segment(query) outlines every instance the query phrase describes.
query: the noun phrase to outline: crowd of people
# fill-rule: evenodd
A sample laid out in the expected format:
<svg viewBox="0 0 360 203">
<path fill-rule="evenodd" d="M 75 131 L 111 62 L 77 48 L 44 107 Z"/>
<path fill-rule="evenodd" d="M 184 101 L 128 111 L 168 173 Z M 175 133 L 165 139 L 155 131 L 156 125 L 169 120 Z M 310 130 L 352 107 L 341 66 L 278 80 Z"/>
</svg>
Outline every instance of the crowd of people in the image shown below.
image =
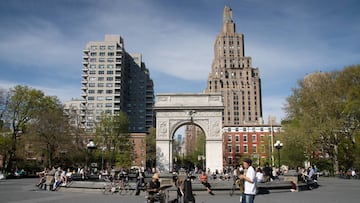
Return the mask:
<svg viewBox="0 0 360 203">
<path fill-rule="evenodd" d="M 52 191 L 56 191 L 60 186 L 65 186 L 69 184 L 72 180 L 74 175 L 76 174 L 84 178 L 86 174 L 85 169 L 83 168 L 78 168 L 77 170 L 73 169 L 72 171 L 69 167 L 66 171 L 60 167 L 54 168 L 56 167 L 53 167 L 49 168 L 44 168 L 44 170 L 36 173 L 39 177 L 39 182 L 35 185 L 41 189 L 45 190 L 47 189 Z"/>
<path fill-rule="evenodd" d="M 264 168 L 258 167 L 254 168 L 250 159 L 245 159 L 242 164 L 235 167 L 228 167 L 219 172 L 217 170 L 213 172 L 209 169 L 206 170 L 196 169 L 192 171 L 186 171 L 186 178 L 173 181 L 178 188 L 179 196 L 187 197 L 190 200 L 194 199 L 192 192 L 192 188 L 191 184 L 193 180 L 197 178 L 210 195 L 215 195 L 210 184 L 209 180 L 229 181 L 234 180 L 239 187 L 241 195 L 240 202 L 245 203 L 253 203 L 257 192 L 257 183 L 262 183 L 277 180 L 281 170 L 269 166 L 269 164 L 265 164 Z M 39 177 L 39 182 L 35 185 L 42 189 L 47 189 L 55 191 L 61 186 L 66 186 L 72 181 L 74 176 L 79 177 L 84 180 L 89 174 L 94 175 L 98 175 L 99 180 L 105 177 L 115 177 L 128 180 L 130 170 L 122 168 L 120 171 L 110 170 L 106 170 L 94 171 L 81 167 L 72 170 L 70 169 L 64 170 L 60 167 L 57 168 L 53 167 L 51 168 L 46 168 L 42 171 L 37 173 Z M 148 193 L 147 199 L 149 203 L 156 201 L 164 202 L 164 188 L 160 187 L 159 175 L 159 171 L 154 168 L 150 169 L 145 169 L 140 167 L 135 169 L 136 187 L 135 195 L 139 195 L 141 189 Z M 317 169 L 314 165 L 307 168 L 298 168 L 299 178 L 305 180 L 317 178 Z M 145 180 L 145 175 L 152 174 L 151 181 L 147 182 Z M 178 173 L 174 172 L 174 176 L 179 177 Z M 286 173 L 285 169 L 280 173 Z"/>
</svg>

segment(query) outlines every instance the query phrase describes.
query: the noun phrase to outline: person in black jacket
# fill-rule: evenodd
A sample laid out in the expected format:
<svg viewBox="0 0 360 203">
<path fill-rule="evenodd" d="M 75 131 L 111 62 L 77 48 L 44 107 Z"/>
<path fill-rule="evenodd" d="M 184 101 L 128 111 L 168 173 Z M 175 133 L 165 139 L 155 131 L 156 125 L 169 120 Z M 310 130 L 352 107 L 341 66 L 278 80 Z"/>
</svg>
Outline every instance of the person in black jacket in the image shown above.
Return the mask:
<svg viewBox="0 0 360 203">
<path fill-rule="evenodd" d="M 136 191 L 135 195 L 139 195 L 140 193 L 140 191 L 143 187 L 144 182 L 145 178 L 145 174 L 141 169 L 137 169 L 136 176 Z"/>
<path fill-rule="evenodd" d="M 165 201 L 165 195 L 163 191 L 161 191 L 160 187 L 159 176 L 159 175 L 160 174 L 156 173 L 152 176 L 152 180 L 148 183 L 147 187 L 148 197 L 147 199 L 149 203 L 153 203 L 156 201 L 160 201 L 160 203 L 164 203 Z"/>
<path fill-rule="evenodd" d="M 264 169 L 263 167 L 264 178 L 264 182 L 268 182 L 274 179 L 272 172 L 272 168 L 270 167 L 268 163 L 266 163 Z"/>
</svg>

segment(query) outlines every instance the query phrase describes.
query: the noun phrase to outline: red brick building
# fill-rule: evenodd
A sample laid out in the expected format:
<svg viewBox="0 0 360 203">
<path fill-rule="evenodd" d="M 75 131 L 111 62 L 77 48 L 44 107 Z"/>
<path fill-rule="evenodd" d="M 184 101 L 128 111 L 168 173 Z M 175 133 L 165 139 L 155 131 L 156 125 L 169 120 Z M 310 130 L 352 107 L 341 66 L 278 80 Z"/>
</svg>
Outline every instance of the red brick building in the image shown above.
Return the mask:
<svg viewBox="0 0 360 203">
<path fill-rule="evenodd" d="M 132 166 L 137 166 L 142 167 L 140 166 L 146 167 L 146 133 L 131 133 L 130 135 L 130 139 L 133 144 L 134 148 L 133 147 L 134 153 L 134 158 L 132 161 Z"/>
<path fill-rule="evenodd" d="M 229 166 L 234 166 L 239 165 L 244 158 L 249 158 L 253 159 L 254 165 L 264 165 L 266 161 L 270 164 L 273 164 L 274 156 L 274 146 L 276 135 L 282 132 L 281 125 L 247 125 L 245 126 L 225 126 L 223 129 L 223 163 L 224 167 Z"/>
</svg>

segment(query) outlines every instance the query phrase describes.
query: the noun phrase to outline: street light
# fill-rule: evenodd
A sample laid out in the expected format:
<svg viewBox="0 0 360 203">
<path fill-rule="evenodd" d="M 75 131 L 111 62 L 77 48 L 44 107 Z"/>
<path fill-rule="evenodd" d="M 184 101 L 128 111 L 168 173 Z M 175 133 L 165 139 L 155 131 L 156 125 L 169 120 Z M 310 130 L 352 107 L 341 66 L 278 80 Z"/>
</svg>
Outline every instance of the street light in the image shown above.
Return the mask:
<svg viewBox="0 0 360 203">
<path fill-rule="evenodd" d="M 106 148 L 107 147 L 102 146 L 101 148 L 102 154 L 102 155 L 101 159 L 102 157 L 101 162 L 101 169 L 103 172 L 104 166 L 104 152 Z"/>
<path fill-rule="evenodd" d="M 89 150 L 90 156 L 89 154 L 90 158 L 89 156 L 90 166 L 90 170 L 91 168 L 91 163 L 92 159 L 91 161 L 92 150 L 96 149 L 96 145 L 92 139 L 91 139 L 87 145 L 87 149 Z"/>
<path fill-rule="evenodd" d="M 280 150 L 283 146 L 283 142 L 282 144 L 278 139 L 274 145 L 274 146 L 278 151 L 278 166 L 280 172 Z"/>
</svg>

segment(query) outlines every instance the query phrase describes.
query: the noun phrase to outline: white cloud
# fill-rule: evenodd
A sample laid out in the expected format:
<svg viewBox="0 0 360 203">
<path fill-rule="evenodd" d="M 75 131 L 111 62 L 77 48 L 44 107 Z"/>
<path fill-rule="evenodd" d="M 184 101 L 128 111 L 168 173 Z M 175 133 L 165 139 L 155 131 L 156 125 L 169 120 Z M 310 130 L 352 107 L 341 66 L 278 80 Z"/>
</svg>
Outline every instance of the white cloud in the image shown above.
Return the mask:
<svg viewBox="0 0 360 203">
<path fill-rule="evenodd" d="M 2 88 L 8 90 L 18 85 L 22 85 L 30 87 L 39 90 L 43 91 L 45 95 L 50 96 L 56 96 L 62 102 L 64 102 L 72 99 L 73 98 L 80 98 L 80 89 L 71 85 L 65 84 L 63 84 L 59 86 L 53 87 L 45 86 L 33 85 L 29 83 L 19 83 L 8 81 L 0 81 L 0 88 Z"/>
</svg>

